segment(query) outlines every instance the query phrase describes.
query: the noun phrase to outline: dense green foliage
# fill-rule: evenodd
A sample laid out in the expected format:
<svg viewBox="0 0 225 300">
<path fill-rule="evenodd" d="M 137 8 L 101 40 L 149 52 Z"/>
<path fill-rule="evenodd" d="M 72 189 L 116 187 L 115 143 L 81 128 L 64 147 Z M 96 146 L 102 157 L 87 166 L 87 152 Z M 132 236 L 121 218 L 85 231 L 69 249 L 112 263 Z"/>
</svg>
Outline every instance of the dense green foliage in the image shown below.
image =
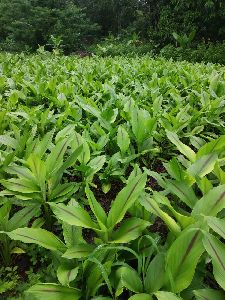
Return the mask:
<svg viewBox="0 0 225 300">
<path fill-rule="evenodd" d="M 170 43 L 174 43 L 173 33 L 179 34 L 181 37 L 196 32 L 194 39 L 194 43 L 222 42 L 225 37 L 225 2 L 221 0 L 193 0 L 189 1 L 179 0 L 161 0 L 157 1 L 149 0 L 125 0 L 121 1 L 115 0 L 69 0 L 63 1 L 41 0 L 0 0 L 0 49 L 7 51 L 36 50 L 39 45 L 46 45 L 49 50 L 52 48 L 51 43 L 51 35 L 62 37 L 62 43 L 65 53 L 70 53 L 88 48 L 90 44 L 99 42 L 110 34 L 124 36 L 132 36 L 135 32 L 142 42 L 148 44 L 145 50 L 138 48 L 137 53 L 148 52 L 150 47 L 158 50 Z"/>
<path fill-rule="evenodd" d="M 103 299 L 181 300 L 224 299 L 225 281 L 224 213 L 225 209 L 225 77 L 224 68 L 217 65 L 167 61 L 163 58 L 155 60 L 148 56 L 133 58 L 81 58 L 60 56 L 40 51 L 39 56 L 0 54 L 0 260 L 2 267 L 0 277 L 0 299 L 50 300 Z"/>
</svg>

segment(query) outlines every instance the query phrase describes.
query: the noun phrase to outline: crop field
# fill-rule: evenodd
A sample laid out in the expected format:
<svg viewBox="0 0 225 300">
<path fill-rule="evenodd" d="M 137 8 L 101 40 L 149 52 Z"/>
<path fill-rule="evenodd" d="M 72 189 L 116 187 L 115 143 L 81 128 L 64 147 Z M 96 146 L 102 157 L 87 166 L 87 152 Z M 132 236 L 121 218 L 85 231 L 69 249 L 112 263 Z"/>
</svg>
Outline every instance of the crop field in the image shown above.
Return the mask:
<svg viewBox="0 0 225 300">
<path fill-rule="evenodd" d="M 225 70 L 222 66 L 211 64 L 195 64 L 155 59 L 148 56 L 133 58 L 80 58 L 42 54 L 29 56 L 25 55 L 0 54 L 0 299 L 51 300 L 105 300 L 109 299 L 152 300 L 225 300 L 225 125 Z"/>
</svg>

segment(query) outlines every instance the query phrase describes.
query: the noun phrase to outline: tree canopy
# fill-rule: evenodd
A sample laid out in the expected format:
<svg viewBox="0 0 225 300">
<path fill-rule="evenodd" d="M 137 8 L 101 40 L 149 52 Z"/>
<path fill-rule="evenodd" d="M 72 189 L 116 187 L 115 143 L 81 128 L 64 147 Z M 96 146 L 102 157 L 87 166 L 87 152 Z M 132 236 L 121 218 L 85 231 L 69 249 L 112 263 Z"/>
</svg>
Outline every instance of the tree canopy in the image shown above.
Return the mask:
<svg viewBox="0 0 225 300">
<path fill-rule="evenodd" d="M 225 1 L 221 0 L 191 0 L 187 1 L 181 0 L 125 0 L 121 1 L 117 0 L 60 0 L 56 1 L 52 0 L 0 0 L 0 44 L 3 49 L 15 51 L 28 49 L 34 50 L 40 45 L 44 45 L 49 44 L 51 35 L 60 36 L 63 41 L 65 51 L 72 52 L 78 49 L 82 49 L 88 44 L 107 36 L 110 33 L 117 35 L 125 32 L 136 32 L 139 36 L 147 41 L 152 41 L 163 46 L 173 41 L 172 32 L 176 32 L 179 34 L 190 34 L 194 29 L 196 32 L 196 38 L 199 40 L 221 41 L 225 39 Z"/>
</svg>

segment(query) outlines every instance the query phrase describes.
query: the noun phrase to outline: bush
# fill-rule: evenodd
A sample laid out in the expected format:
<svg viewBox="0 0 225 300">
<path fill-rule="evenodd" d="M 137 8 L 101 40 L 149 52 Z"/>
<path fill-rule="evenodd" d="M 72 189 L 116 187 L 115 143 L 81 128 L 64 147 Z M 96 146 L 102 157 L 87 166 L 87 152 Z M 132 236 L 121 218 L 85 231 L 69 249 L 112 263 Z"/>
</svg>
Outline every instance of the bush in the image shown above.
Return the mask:
<svg viewBox="0 0 225 300">
<path fill-rule="evenodd" d="M 133 32 L 133 34 L 128 36 L 126 35 L 121 35 L 116 37 L 112 35 L 106 38 L 100 43 L 94 46 L 89 50 L 95 54 L 101 56 L 113 56 L 124 55 L 128 56 L 130 55 L 139 54 L 140 55 L 150 53 L 151 55 L 154 51 L 154 45 L 151 43 L 146 43 L 140 40 L 137 34 Z"/>
<path fill-rule="evenodd" d="M 184 48 L 178 47 L 178 48 L 172 45 L 171 44 L 166 46 L 160 51 L 160 55 L 167 59 L 171 58 L 175 60 L 185 60 L 193 62 L 210 62 L 214 63 L 225 64 L 225 41 L 221 42 L 223 43 L 214 43 L 216 44 L 210 43 L 200 43 L 195 49 L 189 48 Z"/>
</svg>

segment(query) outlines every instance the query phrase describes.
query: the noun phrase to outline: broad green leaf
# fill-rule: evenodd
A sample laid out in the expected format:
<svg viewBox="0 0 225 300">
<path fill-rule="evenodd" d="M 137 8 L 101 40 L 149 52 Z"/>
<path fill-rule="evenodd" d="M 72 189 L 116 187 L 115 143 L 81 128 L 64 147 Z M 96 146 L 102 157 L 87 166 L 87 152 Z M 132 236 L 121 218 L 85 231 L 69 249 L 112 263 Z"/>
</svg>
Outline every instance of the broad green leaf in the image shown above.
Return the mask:
<svg viewBox="0 0 225 300">
<path fill-rule="evenodd" d="M 82 145 L 83 147 L 81 153 L 78 157 L 78 160 L 83 164 L 87 164 L 90 159 L 90 150 L 88 144 L 85 140 L 79 133 L 75 132 L 72 140 L 71 141 L 71 147 L 74 151 L 75 150 Z"/>
<path fill-rule="evenodd" d="M 64 244 L 52 233 L 40 228 L 19 228 L 10 232 L 6 232 L 7 235 L 12 239 L 21 241 L 25 243 L 34 243 L 39 245 L 47 249 L 52 250 L 63 252 L 66 248 Z"/>
<path fill-rule="evenodd" d="M 25 193 L 31 193 L 40 192 L 40 188 L 31 181 L 26 179 L 22 179 L 10 178 L 12 179 L 5 180 L 1 180 L 1 184 L 9 190 L 14 192 Z"/>
<path fill-rule="evenodd" d="M 165 254 L 163 253 L 158 253 L 150 263 L 146 272 L 145 280 L 144 281 L 145 291 L 149 293 L 157 292 L 163 286 L 165 278 Z"/>
<path fill-rule="evenodd" d="M 107 274 L 105 275 L 108 276 L 109 275 L 111 271 L 111 267 L 112 263 L 111 261 L 106 261 L 108 262 L 104 263 L 103 267 L 100 268 L 99 265 L 95 265 L 88 274 L 87 281 L 87 296 L 94 296 L 96 293 L 98 289 L 103 282 L 104 281 L 103 272 Z"/>
<path fill-rule="evenodd" d="M 153 300 L 152 296 L 148 294 L 141 293 L 139 294 L 137 294 L 132 296 L 127 300 Z"/>
<path fill-rule="evenodd" d="M 62 256 L 68 259 L 80 258 L 84 258 L 88 256 L 92 253 L 95 248 L 95 246 L 88 244 L 78 244 L 68 249 Z"/>
<path fill-rule="evenodd" d="M 119 126 L 118 128 L 117 137 L 117 143 L 122 153 L 125 153 L 128 149 L 130 144 L 130 140 L 129 135 L 125 128 L 123 126 Z"/>
<path fill-rule="evenodd" d="M 185 173 L 181 166 L 181 165 L 176 158 L 172 158 L 169 162 L 163 164 L 167 171 L 171 177 L 178 181 L 182 181 L 183 178 Z"/>
<path fill-rule="evenodd" d="M 56 187 L 49 196 L 50 200 L 56 201 L 57 199 L 58 198 L 59 198 L 66 195 L 71 196 L 77 189 L 78 191 L 79 186 L 75 183 L 65 183 L 63 184 L 58 184 Z"/>
<path fill-rule="evenodd" d="M 87 185 L 85 190 L 88 200 L 88 204 L 89 202 L 90 207 L 96 218 L 101 229 L 104 230 L 106 229 L 107 221 L 107 216 L 104 210 L 96 199 L 93 193 Z"/>
<path fill-rule="evenodd" d="M 203 243 L 206 250 L 211 257 L 212 259 L 213 269 L 213 273 L 216 280 L 221 287 L 225 290 L 225 250 L 224 243 L 223 243 L 218 239 L 212 235 L 208 234 L 204 236 Z"/>
<path fill-rule="evenodd" d="M 147 111 L 143 109 L 138 109 L 136 106 L 132 111 L 131 121 L 132 129 L 137 141 L 138 146 L 139 145 L 144 142 L 144 140 L 150 137 L 156 125 L 156 118 L 151 118 L 148 112 L 149 111 Z"/>
<path fill-rule="evenodd" d="M 201 190 L 203 195 L 208 193 L 212 188 L 213 190 L 213 185 L 211 181 L 206 177 L 204 177 L 202 178 L 197 180 L 197 184 L 200 189 Z"/>
<path fill-rule="evenodd" d="M 117 196 L 113 203 L 109 213 L 107 222 L 108 226 L 108 228 L 112 228 L 118 223 L 122 220 L 126 212 L 138 198 L 143 191 L 145 186 L 147 177 L 146 174 L 141 174 L 135 178 L 130 181 L 129 182 L 126 187 L 122 189 Z"/>
<path fill-rule="evenodd" d="M 190 229 L 185 231 L 175 240 L 169 249 L 167 253 L 166 262 L 166 270 L 171 282 L 172 292 L 178 293 L 187 288 L 190 284 L 193 278 L 198 261 L 204 250 L 202 243 L 202 234 L 200 229 Z"/>
<path fill-rule="evenodd" d="M 4 220 L 8 220 L 10 211 L 11 209 L 12 204 L 11 206 L 11 204 L 6 202 L 6 203 L 3 204 L 0 208 L 0 223 L 6 221 Z"/>
<path fill-rule="evenodd" d="M 96 157 L 89 162 L 88 165 L 91 169 L 90 172 L 87 172 L 87 176 L 92 176 L 96 173 L 101 169 L 102 169 L 102 168 L 106 161 L 106 157 L 105 155 L 101 155 L 101 156 Z"/>
<path fill-rule="evenodd" d="M 80 226 L 85 228 L 98 229 L 97 224 L 94 223 L 91 219 L 88 213 L 82 208 L 79 205 L 75 206 L 67 206 L 63 204 L 61 204 L 49 203 L 50 207 L 52 208 L 53 212 L 57 217 L 58 218 L 64 222 L 69 223 L 67 224 L 73 225 Z"/>
<path fill-rule="evenodd" d="M 220 182 L 220 184 L 225 184 L 225 173 L 219 165 L 218 161 L 215 165 L 214 170 L 214 174 L 216 175 Z"/>
<path fill-rule="evenodd" d="M 156 201 L 148 196 L 146 196 L 140 198 L 140 204 L 145 207 L 146 210 L 149 211 L 157 216 L 159 216 L 166 224 L 171 232 L 176 235 L 180 235 L 179 234 L 181 230 L 180 226 L 175 222 L 175 220 L 162 210 L 159 206 Z"/>
<path fill-rule="evenodd" d="M 18 145 L 18 141 L 16 139 L 6 135 L 0 135 L 0 144 L 2 144 L 10 147 L 14 149 L 16 149 Z"/>
<path fill-rule="evenodd" d="M 111 242 L 114 243 L 127 243 L 139 237 L 144 229 L 148 226 L 150 225 L 150 223 L 141 219 L 133 217 L 123 221 L 119 229 L 113 233 Z"/>
<path fill-rule="evenodd" d="M 57 171 L 54 175 L 52 179 L 52 182 L 53 188 L 58 184 L 62 177 L 65 170 L 74 165 L 78 158 L 78 157 L 81 153 L 83 149 L 83 145 L 81 145 L 71 154 Z"/>
<path fill-rule="evenodd" d="M 212 153 L 205 155 L 200 158 L 193 163 L 187 170 L 188 173 L 194 177 L 199 177 L 201 178 L 213 171 L 216 161 L 217 163 L 218 155 L 215 153 Z"/>
<path fill-rule="evenodd" d="M 220 219 L 215 217 L 207 217 L 206 219 L 209 226 L 224 239 L 225 239 L 225 220 Z"/>
<path fill-rule="evenodd" d="M 55 142 L 58 143 L 59 140 L 69 136 L 74 133 L 75 127 L 75 125 L 73 124 L 71 124 L 65 127 L 57 133 L 55 138 Z"/>
<path fill-rule="evenodd" d="M 32 172 L 34 177 L 35 177 L 36 181 L 40 187 L 45 199 L 45 190 L 46 172 L 46 167 L 44 162 L 37 156 L 33 154 L 31 154 L 27 161 L 29 167 Z"/>
<path fill-rule="evenodd" d="M 180 199 L 182 201 L 187 205 L 192 208 L 193 208 L 196 203 L 197 203 L 198 199 L 195 194 L 192 188 L 185 183 L 186 182 L 181 182 L 173 180 L 167 180 L 167 187 L 171 193 L 172 193 L 178 196 Z"/>
<path fill-rule="evenodd" d="M 225 209 L 225 185 L 221 185 L 212 189 L 197 202 L 193 209 L 192 213 L 193 217 L 201 214 L 208 216 L 216 216 L 224 207 Z"/>
<path fill-rule="evenodd" d="M 49 179 L 51 177 L 51 173 L 52 174 L 58 170 L 62 165 L 63 161 L 63 157 L 66 151 L 68 146 L 69 146 L 70 140 L 69 138 L 65 138 L 57 143 L 54 147 L 51 152 L 48 156 L 46 160 L 46 171 Z"/>
<path fill-rule="evenodd" d="M 122 292 L 124 287 L 125 288 L 136 293 L 142 293 L 143 289 L 142 283 L 140 278 L 138 274 L 133 268 L 126 266 L 122 266 L 116 271 L 116 275 L 119 280 L 116 289 L 116 296 L 119 296 Z"/>
<path fill-rule="evenodd" d="M 76 279 L 77 275 L 78 275 L 79 267 L 73 268 L 72 269 L 67 266 L 63 265 L 60 265 L 57 270 L 57 277 L 61 285 L 62 284 L 64 286 L 68 286 L 70 283 L 71 282 Z"/>
<path fill-rule="evenodd" d="M 40 142 L 37 143 L 33 151 L 34 154 L 39 157 L 42 158 L 42 157 L 47 150 L 50 146 L 52 141 L 53 135 L 55 130 L 53 128 L 53 130 L 47 133 Z"/>
<path fill-rule="evenodd" d="M 170 292 L 159 291 L 159 292 L 153 294 L 156 296 L 158 300 L 183 300 L 175 294 Z"/>
<path fill-rule="evenodd" d="M 30 170 L 28 168 L 20 166 L 15 165 L 11 165 L 9 166 L 5 168 L 4 167 L 4 171 L 8 173 L 9 174 L 17 175 L 18 177 L 29 180 L 34 180 L 34 176 Z"/>
<path fill-rule="evenodd" d="M 193 291 L 196 298 L 196 300 L 224 300 L 225 298 L 225 292 L 219 290 L 209 289 L 202 289 L 198 290 L 195 290 Z"/>
<path fill-rule="evenodd" d="M 196 158 L 196 154 L 195 153 L 191 148 L 180 141 L 178 135 L 174 132 L 173 132 L 166 130 L 166 133 L 169 140 L 177 147 L 180 152 L 184 155 L 192 162 L 194 162 Z"/>
<path fill-rule="evenodd" d="M 145 127 L 144 116 L 143 112 L 136 107 L 134 107 L 134 109 L 132 111 L 131 120 L 132 130 L 137 140 L 137 143 L 140 144 L 144 141 L 146 135 L 145 131 Z"/>
<path fill-rule="evenodd" d="M 215 153 L 219 154 L 220 152 L 224 150 L 225 142 L 225 135 L 223 135 L 219 137 L 219 138 L 208 143 L 207 143 L 200 148 L 197 153 L 197 158 L 199 158 L 203 156 L 208 154 Z"/>
<path fill-rule="evenodd" d="M 112 298 L 111 297 L 97 296 L 93 298 L 90 299 L 93 300 L 112 300 Z"/>
<path fill-rule="evenodd" d="M 30 294 L 34 294 L 37 298 L 39 300 L 76 300 L 80 299 L 81 293 L 78 289 L 71 288 L 52 283 L 45 283 L 43 284 L 37 284 L 33 286 L 26 291 L 26 293 Z"/>
<path fill-rule="evenodd" d="M 153 192 L 153 199 L 157 201 L 157 203 L 159 203 L 168 207 L 171 212 L 175 218 L 181 226 L 183 228 L 185 228 L 194 223 L 195 223 L 195 219 L 189 216 L 183 215 L 175 210 L 171 204 L 171 203 L 168 198 L 163 195 L 159 192 Z"/>
<path fill-rule="evenodd" d="M 82 229 L 83 228 L 71 225 L 70 225 L 67 223 L 63 222 L 62 224 L 63 232 L 64 241 L 65 241 L 67 247 L 70 248 L 77 245 L 78 244 L 85 243 L 85 242 L 82 236 Z"/>
<path fill-rule="evenodd" d="M 97 258 L 92 256 L 88 258 L 88 261 L 94 262 L 97 266 L 98 268 L 101 272 L 101 274 L 106 284 L 111 295 L 113 295 L 111 281 L 110 283 L 109 276 L 109 275 L 111 271 L 111 267 L 113 262 L 109 260 L 104 264 L 98 259 Z"/>
<path fill-rule="evenodd" d="M 7 226 L 7 230 L 10 231 L 11 231 L 17 228 L 25 226 L 29 221 L 32 218 L 37 216 L 40 212 L 40 208 L 37 206 L 28 206 L 15 213 L 9 221 L 8 220 Z"/>
</svg>

